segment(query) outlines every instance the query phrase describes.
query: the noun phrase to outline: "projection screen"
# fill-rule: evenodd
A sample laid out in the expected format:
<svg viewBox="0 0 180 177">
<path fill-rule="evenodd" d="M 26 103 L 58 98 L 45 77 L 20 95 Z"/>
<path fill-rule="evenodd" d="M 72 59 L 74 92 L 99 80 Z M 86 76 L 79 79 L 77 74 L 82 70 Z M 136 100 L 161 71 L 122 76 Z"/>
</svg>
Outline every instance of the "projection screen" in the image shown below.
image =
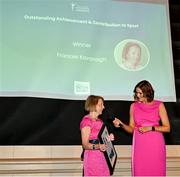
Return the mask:
<svg viewBox="0 0 180 177">
<path fill-rule="evenodd" d="M 20 0 L 0 0 L 0 63 L 1 67 L 0 74 L 0 96 L 19 96 L 52 98 L 78 100 L 83 100 L 90 94 L 102 95 L 107 100 L 132 100 L 133 96 L 133 88 L 141 80 L 149 80 L 152 84 L 155 90 L 155 94 L 156 98 L 166 101 L 174 101 L 176 100 L 171 42 L 168 0 L 153 1 L 145 0 L 133 0 L 135 1 L 123 0 Z M 135 45 L 139 52 L 135 52 L 138 57 L 128 60 L 128 45 Z"/>
</svg>

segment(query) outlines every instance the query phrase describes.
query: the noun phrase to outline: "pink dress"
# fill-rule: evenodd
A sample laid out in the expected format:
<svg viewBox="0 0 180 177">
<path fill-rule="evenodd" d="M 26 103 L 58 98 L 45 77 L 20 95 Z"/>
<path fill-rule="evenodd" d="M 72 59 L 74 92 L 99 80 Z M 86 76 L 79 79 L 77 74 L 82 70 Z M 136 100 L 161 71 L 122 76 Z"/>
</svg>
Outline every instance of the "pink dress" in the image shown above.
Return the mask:
<svg viewBox="0 0 180 177">
<path fill-rule="evenodd" d="M 166 151 L 164 138 L 162 133 L 155 131 L 150 131 L 142 134 L 136 129 L 141 126 L 152 126 L 159 125 L 160 118 L 159 115 L 159 107 L 161 103 L 161 102 L 156 100 L 151 104 L 146 104 L 137 102 L 133 103 L 133 115 L 135 123 L 135 127 L 133 136 L 132 157 L 132 175 L 135 176 L 165 176 L 166 174 Z"/>
<path fill-rule="evenodd" d="M 99 150 L 85 150 L 84 155 L 83 165 L 84 169 L 84 176 L 110 176 L 110 172 L 106 161 L 103 153 Z M 82 120 L 80 124 L 80 129 L 81 129 L 86 126 L 88 126 L 91 128 L 91 132 L 90 135 L 89 140 L 96 139 L 98 139 L 98 134 L 103 124 L 102 120 L 98 119 L 97 121 L 93 121 L 92 119 L 87 116 L 85 116 Z"/>
</svg>

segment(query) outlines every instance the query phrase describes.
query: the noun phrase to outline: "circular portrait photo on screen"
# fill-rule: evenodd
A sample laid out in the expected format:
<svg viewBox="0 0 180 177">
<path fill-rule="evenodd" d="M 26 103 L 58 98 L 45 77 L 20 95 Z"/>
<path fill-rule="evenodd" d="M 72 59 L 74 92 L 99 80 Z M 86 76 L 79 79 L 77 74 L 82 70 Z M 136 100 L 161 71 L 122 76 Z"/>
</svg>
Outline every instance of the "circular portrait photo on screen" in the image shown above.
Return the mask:
<svg viewBox="0 0 180 177">
<path fill-rule="evenodd" d="M 149 50 L 148 49 L 145 44 L 140 41 L 133 39 L 126 39 L 117 44 L 115 48 L 114 53 L 115 60 L 118 65 L 125 70 L 132 71 L 138 71 L 143 69 L 148 65 L 150 58 Z"/>
</svg>

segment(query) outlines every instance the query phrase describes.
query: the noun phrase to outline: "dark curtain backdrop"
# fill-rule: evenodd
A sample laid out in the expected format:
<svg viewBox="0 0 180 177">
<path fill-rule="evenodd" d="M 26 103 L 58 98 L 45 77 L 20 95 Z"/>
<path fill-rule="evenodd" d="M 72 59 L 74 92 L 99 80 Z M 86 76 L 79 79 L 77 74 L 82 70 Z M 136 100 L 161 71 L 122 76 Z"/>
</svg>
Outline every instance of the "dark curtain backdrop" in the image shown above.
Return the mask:
<svg viewBox="0 0 180 177">
<path fill-rule="evenodd" d="M 80 145 L 81 143 L 80 135 L 79 124 L 82 118 L 86 113 L 84 110 L 84 101 L 73 101 L 53 99 L 33 98 L 18 98 L 1 98 L 0 101 L 1 110 L 0 113 L 0 144 L 3 145 Z M 129 107 L 132 102 L 120 101 L 106 101 L 105 103 L 106 111 L 103 112 L 102 119 L 110 119 L 114 116 L 121 118 L 124 122 L 128 123 L 129 115 Z M 172 126 L 172 132 L 165 135 L 167 145 L 168 144 L 180 144 L 180 131 L 178 123 L 180 123 L 179 111 L 176 103 L 165 103 L 170 119 Z M 115 144 L 126 145 L 131 145 L 132 135 L 125 133 L 123 130 L 114 128 L 112 125 L 110 130 L 114 132 L 116 139 Z"/>
<path fill-rule="evenodd" d="M 80 145 L 81 143 L 79 125 L 82 118 L 86 113 L 84 111 L 84 101 L 77 101 L 53 99 L 21 97 L 0 97 L 0 145 Z M 171 124 L 171 132 L 167 134 L 164 134 L 166 143 L 170 145 L 180 144 L 180 91 L 180 40 L 180 2 L 175 0 L 173 1 L 169 1 L 172 40 L 174 68 L 175 72 L 175 82 L 177 98 L 177 103 L 165 103 L 169 116 Z M 105 101 L 106 110 L 101 117 L 104 119 L 110 119 L 114 116 L 121 118 L 124 122 L 128 123 L 129 117 L 129 107 L 132 102 L 124 101 Z M 114 144 L 125 145 L 130 145 L 132 140 L 132 135 L 126 133 L 120 129 L 116 129 L 111 126 L 111 129 L 115 134 L 116 139 Z"/>
</svg>

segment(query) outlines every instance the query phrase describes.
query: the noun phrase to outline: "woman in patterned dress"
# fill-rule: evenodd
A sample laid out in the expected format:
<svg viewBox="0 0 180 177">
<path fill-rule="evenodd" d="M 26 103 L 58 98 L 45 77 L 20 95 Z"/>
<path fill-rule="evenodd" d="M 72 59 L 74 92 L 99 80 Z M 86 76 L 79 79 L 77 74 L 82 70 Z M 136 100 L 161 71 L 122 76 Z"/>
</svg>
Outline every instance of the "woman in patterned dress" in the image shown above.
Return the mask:
<svg viewBox="0 0 180 177">
<path fill-rule="evenodd" d="M 166 151 L 164 138 L 162 133 L 170 132 L 170 125 L 169 120 L 166 109 L 163 103 L 158 100 L 154 100 L 154 91 L 151 84 L 147 80 L 143 80 L 136 85 L 134 89 L 134 97 L 135 101 L 131 104 L 130 109 L 130 116 L 129 125 L 124 124 L 121 120 L 115 118 L 114 123 L 115 127 L 121 126 L 124 130 L 130 133 L 133 133 L 132 152 L 132 176 L 166 176 Z"/>
<path fill-rule="evenodd" d="M 100 96 L 90 95 L 87 99 L 85 103 L 85 110 L 89 112 L 89 114 L 83 117 L 83 118 L 80 124 L 81 133 L 82 143 L 84 149 L 83 166 L 83 175 L 86 176 L 110 176 L 110 172 L 104 155 L 103 153 L 106 149 L 106 147 L 104 144 L 100 144 L 98 138 L 98 134 L 103 124 L 103 122 L 99 117 L 99 115 L 101 115 L 104 108 L 104 101 L 103 97 Z M 110 134 L 110 140 L 113 140 L 114 138 L 113 134 Z"/>
</svg>

